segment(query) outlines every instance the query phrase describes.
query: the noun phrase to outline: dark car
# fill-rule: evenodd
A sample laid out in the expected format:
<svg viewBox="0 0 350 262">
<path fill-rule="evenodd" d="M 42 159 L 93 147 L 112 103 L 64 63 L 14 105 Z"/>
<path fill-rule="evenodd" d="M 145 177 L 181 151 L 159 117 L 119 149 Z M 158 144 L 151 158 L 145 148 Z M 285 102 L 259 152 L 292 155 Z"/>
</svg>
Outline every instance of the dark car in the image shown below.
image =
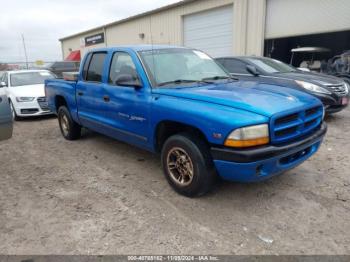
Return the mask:
<svg viewBox="0 0 350 262">
<path fill-rule="evenodd" d="M 335 113 L 340 111 L 348 105 L 349 101 L 349 84 L 345 82 L 342 79 L 322 74 L 302 71 L 280 61 L 264 57 L 246 56 L 240 57 L 224 57 L 215 59 L 225 67 L 228 72 L 242 80 L 253 80 L 261 83 L 272 84 L 283 86 L 304 91 L 313 95 L 320 99 L 324 104 L 327 113 Z"/>
<path fill-rule="evenodd" d="M 57 77 L 62 78 L 62 73 L 65 72 L 78 72 L 79 70 L 80 62 L 74 61 L 59 61 L 51 64 L 47 67 L 45 68 L 55 74 Z"/>
</svg>

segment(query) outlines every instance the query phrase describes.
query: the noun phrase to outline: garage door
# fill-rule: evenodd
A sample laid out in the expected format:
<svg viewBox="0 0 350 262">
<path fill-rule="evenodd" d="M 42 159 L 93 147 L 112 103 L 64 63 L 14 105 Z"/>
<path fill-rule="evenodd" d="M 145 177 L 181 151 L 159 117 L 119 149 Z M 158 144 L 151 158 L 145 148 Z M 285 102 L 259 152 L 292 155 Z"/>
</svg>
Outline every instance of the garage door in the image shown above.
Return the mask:
<svg viewBox="0 0 350 262">
<path fill-rule="evenodd" d="M 184 44 L 185 46 L 202 50 L 214 57 L 232 55 L 233 51 L 233 5 L 207 11 L 189 15 L 184 17 Z"/>
<path fill-rule="evenodd" d="M 339 31 L 350 30 L 350 0 L 268 0 L 267 3 L 266 26 L 266 38 L 268 39 L 286 37 Z"/>
</svg>

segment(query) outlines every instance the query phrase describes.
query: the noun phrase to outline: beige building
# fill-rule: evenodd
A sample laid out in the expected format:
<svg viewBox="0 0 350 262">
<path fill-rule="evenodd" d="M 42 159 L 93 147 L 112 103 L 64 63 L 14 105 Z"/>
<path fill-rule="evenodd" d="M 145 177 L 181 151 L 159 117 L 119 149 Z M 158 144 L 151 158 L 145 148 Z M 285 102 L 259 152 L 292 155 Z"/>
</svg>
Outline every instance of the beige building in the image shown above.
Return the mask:
<svg viewBox="0 0 350 262">
<path fill-rule="evenodd" d="M 160 44 L 181 45 L 200 49 L 215 57 L 231 55 L 259 55 L 268 54 L 284 60 L 282 56 L 288 56 L 289 50 L 297 45 L 311 45 L 320 44 L 339 51 L 343 49 L 350 49 L 349 40 L 340 45 L 331 44 L 336 36 L 346 40 L 350 35 L 350 0 L 185 0 L 180 2 L 105 25 L 61 39 L 63 57 L 65 58 L 73 51 L 80 50 L 82 55 L 89 49 L 108 46 L 139 44 Z M 323 39 L 321 42 L 316 39 Z"/>
</svg>

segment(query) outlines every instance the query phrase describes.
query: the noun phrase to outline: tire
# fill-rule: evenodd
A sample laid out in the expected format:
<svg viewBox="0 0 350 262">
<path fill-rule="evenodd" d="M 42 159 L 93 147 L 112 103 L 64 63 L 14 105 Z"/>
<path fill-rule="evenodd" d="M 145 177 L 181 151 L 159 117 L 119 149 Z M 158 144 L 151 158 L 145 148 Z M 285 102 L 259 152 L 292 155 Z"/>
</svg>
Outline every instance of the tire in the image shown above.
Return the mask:
<svg viewBox="0 0 350 262">
<path fill-rule="evenodd" d="M 12 117 L 14 121 L 18 121 L 22 119 L 18 116 L 17 115 L 12 102 L 11 100 L 9 101 L 10 105 L 12 114 Z"/>
<path fill-rule="evenodd" d="M 63 106 L 61 106 L 58 111 L 58 120 L 60 128 L 62 135 L 66 140 L 70 140 L 70 141 L 79 139 L 81 136 L 81 126 L 76 123 L 72 118 L 67 107 Z"/>
<path fill-rule="evenodd" d="M 205 142 L 197 138 L 186 133 L 171 136 L 164 144 L 161 154 L 161 159 L 163 171 L 166 178 L 171 187 L 178 193 L 187 197 L 197 197 L 205 194 L 211 190 L 216 180 L 216 173 L 212 159 L 208 148 Z"/>
</svg>

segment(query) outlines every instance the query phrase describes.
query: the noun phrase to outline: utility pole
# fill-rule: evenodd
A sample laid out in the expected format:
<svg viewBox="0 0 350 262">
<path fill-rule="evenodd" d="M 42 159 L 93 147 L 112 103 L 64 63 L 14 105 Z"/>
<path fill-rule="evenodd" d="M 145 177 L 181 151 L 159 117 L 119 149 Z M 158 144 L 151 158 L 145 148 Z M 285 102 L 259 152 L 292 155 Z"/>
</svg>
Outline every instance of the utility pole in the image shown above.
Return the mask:
<svg viewBox="0 0 350 262">
<path fill-rule="evenodd" d="M 26 47 L 23 33 L 21 36 L 22 36 L 22 39 L 24 51 L 26 64 L 26 69 L 29 69 L 28 64 L 28 60 Z"/>
</svg>

